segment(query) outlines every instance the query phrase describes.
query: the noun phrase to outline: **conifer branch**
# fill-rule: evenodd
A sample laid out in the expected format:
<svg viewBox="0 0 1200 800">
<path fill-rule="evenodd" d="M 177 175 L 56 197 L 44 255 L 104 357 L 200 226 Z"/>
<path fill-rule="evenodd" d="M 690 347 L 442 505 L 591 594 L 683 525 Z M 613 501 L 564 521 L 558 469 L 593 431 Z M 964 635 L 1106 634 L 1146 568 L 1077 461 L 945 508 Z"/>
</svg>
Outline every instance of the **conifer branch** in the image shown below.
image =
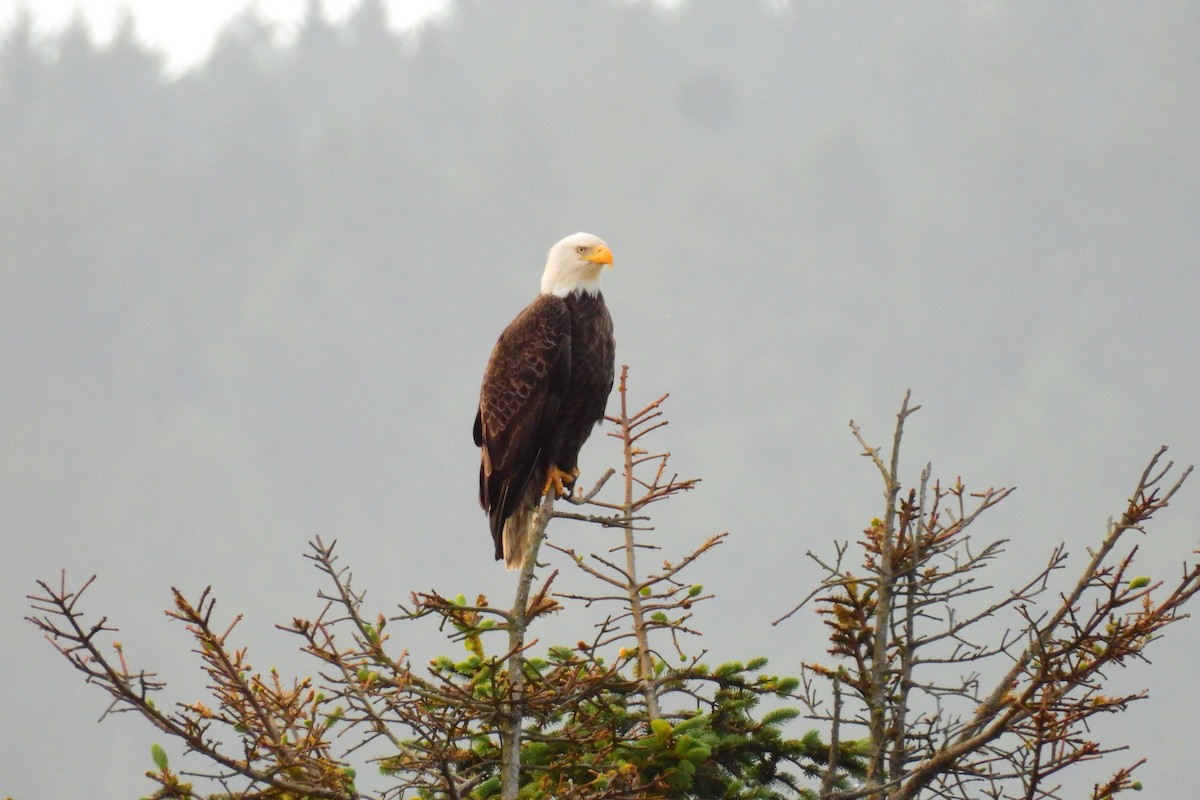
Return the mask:
<svg viewBox="0 0 1200 800">
<path fill-rule="evenodd" d="M 918 485 L 902 497 L 898 475 L 900 446 L 905 422 L 916 409 L 907 393 L 897 416 L 891 452 L 885 456 L 851 423 L 853 435 L 882 478 L 885 509 L 866 529 L 857 545 L 864 555 L 865 575 L 846 568 L 847 545 L 838 544 L 833 561 L 809 554 L 827 573 L 821 584 L 776 624 L 815 598 L 830 633 L 831 654 L 843 663 L 837 668 L 808 663 L 804 671 L 831 684 L 835 709 L 827 711 L 815 682 L 805 679 L 803 697 L 811 718 L 831 724 L 830 742 L 843 742 L 847 725 L 864 729 L 867 758 L 866 781 L 859 787 L 831 790 L 823 778 L 823 800 L 862 798 L 902 800 L 928 793 L 947 798 L 999 797 L 1056 798 L 1059 787 L 1051 781 L 1066 769 L 1124 748 L 1102 746 L 1088 733 L 1088 721 L 1096 714 L 1121 712 L 1146 693 L 1103 694 L 1105 667 L 1145 658 L 1144 649 L 1168 625 L 1183 616 L 1180 608 L 1200 590 L 1200 564 L 1192 563 L 1174 584 L 1131 575 L 1138 546 L 1119 554 L 1117 548 L 1128 530 L 1145 531 L 1145 523 L 1168 504 L 1190 473 L 1190 468 L 1171 481 L 1172 464 L 1161 465 L 1165 449 L 1151 457 L 1120 520 L 1111 524 L 1074 584 L 1046 611 L 1035 607 L 1065 563 L 1065 548 L 1056 546 L 1039 572 L 999 598 L 971 611 L 965 601 L 994 593 L 976 577 L 1003 549 L 1004 539 L 975 548 L 969 530 L 985 512 L 1010 495 L 1011 488 L 969 493 L 959 479 L 944 487 L 925 466 Z M 1008 662 L 999 680 L 985 691 L 980 673 L 969 673 L 957 683 L 934 679 L 929 668 L 954 664 L 985 664 L 999 658 Z M 1002 614 L 1016 615 L 1015 623 L 996 638 L 975 643 L 971 631 Z M 1133 787 L 1132 767 L 1117 772 L 1110 783 L 1096 788 L 1098 798 Z"/>
</svg>

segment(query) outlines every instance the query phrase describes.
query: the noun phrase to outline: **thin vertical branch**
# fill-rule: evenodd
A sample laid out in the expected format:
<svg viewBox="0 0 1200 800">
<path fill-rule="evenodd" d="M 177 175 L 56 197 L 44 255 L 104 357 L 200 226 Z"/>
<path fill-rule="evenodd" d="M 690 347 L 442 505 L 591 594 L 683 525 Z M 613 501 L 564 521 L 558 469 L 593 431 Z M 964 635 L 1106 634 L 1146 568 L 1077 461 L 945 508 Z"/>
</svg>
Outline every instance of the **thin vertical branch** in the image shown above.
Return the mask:
<svg viewBox="0 0 1200 800">
<path fill-rule="evenodd" d="M 872 643 L 871 662 L 867 677 L 869 684 L 869 734 L 872 743 L 867 775 L 867 786 L 878 788 L 887 782 L 885 759 L 890 738 L 887 724 L 889 669 L 889 653 L 892 629 L 893 593 L 895 581 L 893 550 L 896 533 L 897 499 L 901 488 L 898 475 L 900 446 L 905 420 L 920 407 L 909 408 L 911 390 L 906 392 L 897 419 L 889 465 L 885 465 L 877 450 L 866 446 L 856 425 L 850 422 L 855 435 L 864 446 L 865 454 L 872 458 L 883 478 L 886 507 L 880 545 L 878 574 L 874 585 L 876 592 L 876 604 Z M 882 791 L 872 795 L 882 800 Z"/>
<path fill-rule="evenodd" d="M 912 530 L 910 541 L 911 553 L 905 556 L 905 568 L 902 573 L 904 598 L 903 631 L 897 638 L 900 667 L 892 724 L 892 739 L 889 775 L 894 776 L 901 774 L 909 755 L 908 736 L 909 732 L 908 717 L 909 695 L 913 685 L 913 672 L 917 661 L 916 640 L 916 622 L 921 606 L 921 583 L 918 576 L 918 565 L 922 563 L 922 552 L 927 531 L 926 502 L 931 471 L 931 465 L 927 463 L 920 476 L 920 484 L 916 497 L 916 507 L 909 510 Z"/>
<path fill-rule="evenodd" d="M 528 623 L 529 597 L 538 556 L 552 512 L 554 493 L 548 492 L 539 509 L 525 561 L 519 576 L 515 597 L 508 624 L 508 643 L 509 651 L 507 668 L 510 686 L 506 712 L 500 723 L 501 753 L 501 800 L 516 800 L 520 786 L 521 749 L 523 724 L 525 718 L 524 685 L 525 648 Z"/>
<path fill-rule="evenodd" d="M 830 731 L 829 756 L 826 768 L 823 774 L 820 792 L 820 797 L 826 797 L 831 794 L 837 783 L 839 777 L 838 773 L 843 701 L 842 692 L 841 673 L 837 670 L 832 677 L 833 707 Z"/>
<path fill-rule="evenodd" d="M 622 365 L 619 384 L 620 415 L 617 419 L 619 435 L 623 445 L 624 467 L 624 500 L 622 510 L 624 537 L 626 588 L 629 600 L 631 619 L 636 637 L 638 673 L 642 693 L 646 704 L 647 715 L 650 720 L 659 718 L 660 711 L 653 681 L 653 662 L 648 638 L 641 593 L 642 586 L 637 578 L 636 563 L 636 545 L 634 533 L 634 522 L 635 454 L 633 424 L 628 412 L 627 382 L 628 366 Z"/>
</svg>

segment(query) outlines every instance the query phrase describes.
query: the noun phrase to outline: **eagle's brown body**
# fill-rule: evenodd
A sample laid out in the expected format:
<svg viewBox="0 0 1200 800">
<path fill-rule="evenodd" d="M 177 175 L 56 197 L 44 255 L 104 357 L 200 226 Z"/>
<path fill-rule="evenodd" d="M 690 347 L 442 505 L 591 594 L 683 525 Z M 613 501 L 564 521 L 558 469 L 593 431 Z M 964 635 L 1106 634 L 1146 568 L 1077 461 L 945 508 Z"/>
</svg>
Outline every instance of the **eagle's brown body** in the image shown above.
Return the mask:
<svg viewBox="0 0 1200 800">
<path fill-rule="evenodd" d="M 601 293 L 578 290 L 562 296 L 541 293 L 500 335 L 487 366 L 474 425 L 474 441 L 481 449 L 479 489 L 480 504 L 488 514 L 497 560 L 504 559 L 509 569 L 519 568 L 524 562 L 529 528 L 552 469 L 577 475 L 577 455 L 597 423 L 602 420 L 613 381 L 615 348 L 612 322 Z"/>
</svg>

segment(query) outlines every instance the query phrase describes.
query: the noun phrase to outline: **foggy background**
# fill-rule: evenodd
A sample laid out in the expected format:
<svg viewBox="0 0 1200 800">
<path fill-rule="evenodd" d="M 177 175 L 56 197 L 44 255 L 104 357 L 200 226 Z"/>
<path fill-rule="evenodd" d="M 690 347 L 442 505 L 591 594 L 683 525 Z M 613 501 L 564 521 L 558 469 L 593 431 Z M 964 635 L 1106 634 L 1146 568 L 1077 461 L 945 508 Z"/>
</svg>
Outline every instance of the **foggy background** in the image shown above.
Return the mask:
<svg viewBox="0 0 1200 800">
<path fill-rule="evenodd" d="M 929 460 L 937 477 L 1020 489 L 977 525 L 976 537 L 1012 540 L 990 581 L 1003 588 L 1033 574 L 1060 540 L 1073 552 L 1063 589 L 1159 444 L 1184 464 L 1199 461 L 1200 7 L 1191 2 L 685 3 L 673 10 L 615 0 L 456 2 L 446 15 L 402 35 L 388 28 L 381 4 L 368 0 L 338 26 L 313 9 L 293 42 L 281 45 L 253 12 L 232 20 L 206 62 L 173 78 L 127 28 L 101 46 L 81 24 L 38 37 L 27 14 L 10 24 L 0 40 L 0 627 L 4 664 L 0 711 L 0 796 L 130 798 L 151 792 L 149 744 L 160 740 L 177 765 L 180 747 L 130 715 L 95 723 L 107 705 L 23 619 L 35 579 L 97 580 L 83 607 L 115 624 L 130 660 L 171 682 L 159 704 L 205 696 L 186 635 L 162 615 L 173 585 L 194 596 L 211 583 L 223 618 L 246 612 L 236 635 L 256 669 L 308 674 L 316 669 L 274 625 L 319 611 L 317 572 L 301 557 L 311 536 L 335 537 L 373 612 L 391 613 L 412 589 L 509 597 L 514 580 L 496 563 L 476 492 L 477 453 L 469 434 L 483 365 L 499 331 L 536 293 L 548 246 L 578 229 L 604 236 L 617 259 L 604 284 L 635 401 L 669 392 L 670 425 L 657 440 L 681 475 L 703 477 L 699 491 L 658 508 L 656 540 L 677 556 L 719 530 L 733 535 L 689 574 L 719 596 L 696 614 L 712 662 L 768 655 L 772 672 L 798 675 L 801 662 L 825 660 L 825 638 L 811 610 L 771 627 L 821 577 L 803 551 L 826 553 L 882 511 L 879 479 L 846 428 L 853 417 L 873 443 L 885 444 L 906 387 L 924 408 L 910 420 L 902 465 L 910 483 Z M 1198 625 L 1185 621 L 1117 684 L 1152 696 L 1100 730 L 1104 742 L 1133 750 L 1071 772 L 1076 796 L 1142 755 L 1147 798 L 1195 794 Z M 1137 573 L 1171 578 L 1199 541 L 1200 487 L 1194 479 L 1146 536 Z M 396 626 L 393 643 L 421 661 L 460 648 L 423 625 Z M 580 459 L 585 484 L 619 456 L 612 442 L 596 434 Z M 544 644 L 573 640 L 591 617 L 571 610 L 538 634 Z M 550 536 L 569 546 L 609 546 L 601 532 L 559 521 Z"/>
</svg>

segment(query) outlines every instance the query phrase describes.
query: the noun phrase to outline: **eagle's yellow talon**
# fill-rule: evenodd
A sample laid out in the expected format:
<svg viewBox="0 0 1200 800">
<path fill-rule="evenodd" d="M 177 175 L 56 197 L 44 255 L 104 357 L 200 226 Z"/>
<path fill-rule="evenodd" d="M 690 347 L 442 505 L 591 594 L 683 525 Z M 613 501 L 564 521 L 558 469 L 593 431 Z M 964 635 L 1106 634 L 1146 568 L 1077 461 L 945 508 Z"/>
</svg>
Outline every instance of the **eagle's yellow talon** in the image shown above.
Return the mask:
<svg viewBox="0 0 1200 800">
<path fill-rule="evenodd" d="M 555 490 L 555 497 L 560 498 L 566 495 L 569 491 L 565 488 L 565 484 L 571 484 L 578 476 L 579 472 L 577 468 L 570 473 L 563 471 L 556 466 L 552 465 L 549 470 L 548 476 L 541 493 L 543 497 L 549 492 L 552 485 Z"/>
</svg>

